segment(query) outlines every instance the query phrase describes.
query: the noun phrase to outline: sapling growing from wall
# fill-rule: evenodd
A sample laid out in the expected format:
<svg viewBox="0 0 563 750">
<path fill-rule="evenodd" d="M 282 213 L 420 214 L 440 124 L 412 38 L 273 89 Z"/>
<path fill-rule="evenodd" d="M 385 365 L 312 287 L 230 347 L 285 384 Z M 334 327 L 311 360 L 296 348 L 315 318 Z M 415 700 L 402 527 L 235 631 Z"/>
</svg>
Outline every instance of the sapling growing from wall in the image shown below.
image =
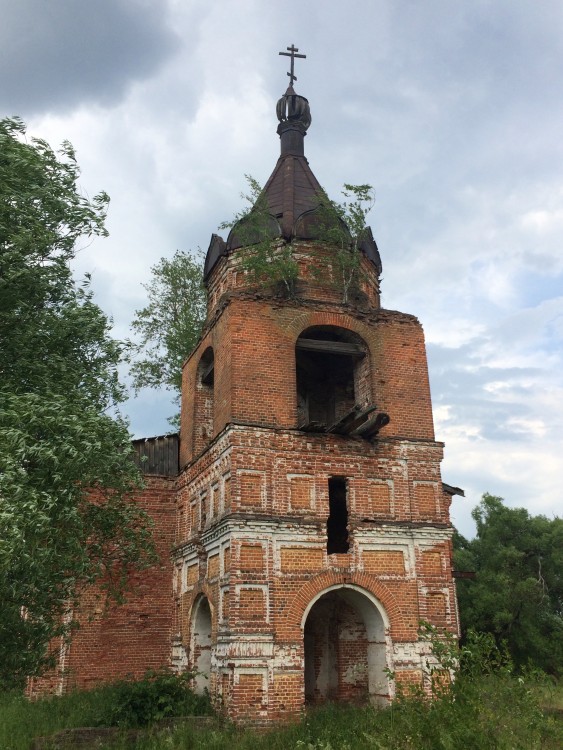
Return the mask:
<svg viewBox="0 0 563 750">
<path fill-rule="evenodd" d="M 375 203 L 375 198 L 372 186 L 368 184 L 354 185 L 345 183 L 341 192 L 344 198 L 342 202 L 332 201 L 325 192 L 318 197 L 319 203 L 317 210 L 317 225 L 320 232 L 320 239 L 335 249 L 335 264 L 338 278 L 337 283 L 342 288 L 342 302 L 347 304 L 352 289 L 359 284 L 361 273 L 361 256 L 359 248 L 366 228 L 366 218 Z"/>
<path fill-rule="evenodd" d="M 240 194 L 247 204 L 232 220 L 221 224 L 220 229 L 233 229 L 244 251 L 241 255 L 241 267 L 255 283 L 265 286 L 282 285 L 287 296 L 293 296 L 299 271 L 299 266 L 293 255 L 292 245 L 274 237 L 272 232 L 274 219 L 270 214 L 266 196 L 258 182 L 251 175 L 245 175 L 249 186 L 249 192 Z M 348 302 L 351 289 L 360 282 L 361 268 L 359 249 L 366 226 L 366 218 L 375 201 L 373 187 L 367 184 L 359 185 L 345 184 L 342 191 L 344 200 L 340 202 L 332 201 L 325 192 L 319 195 L 315 218 L 320 240 L 335 249 L 336 282 L 342 290 L 344 304 Z"/>
<path fill-rule="evenodd" d="M 219 228 L 223 230 L 234 229 L 236 236 L 244 251 L 241 255 L 241 268 L 254 283 L 263 286 L 281 286 L 288 297 L 293 296 L 299 268 L 292 254 L 292 246 L 272 236 L 272 228 L 273 218 L 270 214 L 266 197 L 260 184 L 251 175 L 245 175 L 248 185 L 248 192 L 240 195 L 247 203 L 235 216 L 233 220 L 221 223 Z"/>
</svg>

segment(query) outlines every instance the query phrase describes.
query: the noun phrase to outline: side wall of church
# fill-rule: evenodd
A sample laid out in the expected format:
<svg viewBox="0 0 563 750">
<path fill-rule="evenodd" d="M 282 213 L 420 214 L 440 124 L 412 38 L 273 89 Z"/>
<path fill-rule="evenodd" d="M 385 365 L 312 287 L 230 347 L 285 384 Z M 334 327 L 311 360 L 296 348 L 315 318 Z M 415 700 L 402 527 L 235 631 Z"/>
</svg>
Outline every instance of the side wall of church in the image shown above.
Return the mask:
<svg viewBox="0 0 563 750">
<path fill-rule="evenodd" d="M 86 689 L 130 676 L 138 679 L 149 669 L 157 669 L 170 665 L 170 648 L 173 626 L 173 569 L 170 553 L 174 541 L 176 526 L 174 479 L 166 477 L 145 476 L 145 489 L 134 499 L 148 513 L 154 523 L 153 534 L 159 561 L 149 568 L 132 574 L 125 603 L 121 605 L 107 604 L 99 589 L 91 587 L 81 596 L 80 607 L 72 614 L 80 626 L 69 645 L 59 647 L 58 665 L 55 671 L 31 682 L 28 689 L 31 695 L 46 692 L 60 694 L 74 688 Z"/>
</svg>

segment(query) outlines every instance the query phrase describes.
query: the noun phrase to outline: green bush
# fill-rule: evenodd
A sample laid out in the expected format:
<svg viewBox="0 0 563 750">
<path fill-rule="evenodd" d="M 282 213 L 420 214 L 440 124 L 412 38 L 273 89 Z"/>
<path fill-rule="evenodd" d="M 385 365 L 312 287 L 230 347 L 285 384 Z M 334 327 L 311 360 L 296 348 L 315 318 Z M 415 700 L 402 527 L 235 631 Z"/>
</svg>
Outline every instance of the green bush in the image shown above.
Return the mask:
<svg viewBox="0 0 563 750">
<path fill-rule="evenodd" d="M 101 712 L 96 721 L 97 726 L 117 726 L 127 728 L 148 726 L 169 717 L 206 715 L 212 713 L 211 704 L 208 695 L 196 695 L 190 687 L 190 683 L 193 678 L 193 673 L 177 674 L 167 670 L 147 672 L 142 680 L 126 680 L 115 683 L 108 687 L 110 700 L 105 705 L 106 710 Z"/>
</svg>

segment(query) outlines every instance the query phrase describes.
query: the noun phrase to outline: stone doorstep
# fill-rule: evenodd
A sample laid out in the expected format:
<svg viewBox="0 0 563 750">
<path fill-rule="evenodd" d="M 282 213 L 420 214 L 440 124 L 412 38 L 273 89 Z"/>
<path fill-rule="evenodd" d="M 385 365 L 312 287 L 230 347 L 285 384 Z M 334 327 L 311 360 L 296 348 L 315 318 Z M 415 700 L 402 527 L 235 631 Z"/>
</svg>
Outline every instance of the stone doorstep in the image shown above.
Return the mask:
<svg viewBox="0 0 563 750">
<path fill-rule="evenodd" d="M 30 750 L 96 750 L 104 747 L 107 742 L 119 737 L 123 738 L 127 745 L 132 744 L 143 734 L 154 729 L 162 730 L 175 727 L 188 722 L 198 727 L 206 727 L 217 723 L 217 718 L 212 716 L 190 716 L 166 719 L 154 724 L 149 728 L 138 728 L 125 730 L 118 727 L 87 727 L 73 728 L 62 730 L 52 735 L 43 737 L 35 737 L 31 744 Z"/>
</svg>

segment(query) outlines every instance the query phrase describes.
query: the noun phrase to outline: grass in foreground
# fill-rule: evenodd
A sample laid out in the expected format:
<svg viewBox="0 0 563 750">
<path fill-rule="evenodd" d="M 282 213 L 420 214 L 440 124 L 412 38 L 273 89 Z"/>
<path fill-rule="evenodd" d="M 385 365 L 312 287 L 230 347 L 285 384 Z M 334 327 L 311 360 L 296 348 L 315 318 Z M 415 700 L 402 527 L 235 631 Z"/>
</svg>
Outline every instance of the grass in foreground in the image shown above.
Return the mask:
<svg viewBox="0 0 563 750">
<path fill-rule="evenodd" d="M 539 701 L 545 699 L 547 687 L 544 683 L 530 684 L 512 676 L 487 675 L 464 685 L 461 680 L 452 695 L 445 695 L 430 703 L 419 696 L 404 696 L 386 710 L 329 705 L 308 713 L 300 723 L 262 733 L 218 722 L 212 728 L 182 725 L 173 730 L 150 730 L 133 745 L 138 750 L 300 750 L 447 750 L 462 747 L 466 750 L 557 750 L 563 746 L 563 717 L 542 712 Z M 28 750 L 32 737 L 39 735 L 47 735 L 65 727 L 99 725 L 101 717 L 115 697 L 115 690 L 105 689 L 30 703 L 19 697 L 5 696 L 0 703 L 0 747 L 4 750 Z M 132 746 L 119 739 L 104 746 L 116 750 Z M 557 701 L 561 699 L 563 688 L 560 684 L 555 690 Z"/>
<path fill-rule="evenodd" d="M 559 750 L 563 745 L 563 720 L 543 713 L 537 702 L 539 692 L 536 686 L 530 687 L 512 677 L 489 676 L 456 693 L 456 698 L 443 696 L 432 703 L 415 696 L 403 697 L 389 709 L 378 711 L 369 707 L 359 708 L 331 705 L 309 712 L 300 724 L 263 733 L 228 726 L 202 729 L 186 726 L 138 741 L 136 750 L 296 750 L 459 750 Z"/>
<path fill-rule="evenodd" d="M 495 647 L 492 636 L 473 634 L 461 651 L 442 634 L 437 641 L 435 632 L 428 631 L 433 648 L 434 666 L 427 665 L 430 676 L 437 675 L 434 700 L 429 700 L 419 692 L 401 695 L 385 710 L 331 705 L 309 711 L 299 723 L 262 732 L 233 726 L 218 719 L 212 726 L 198 726 L 186 722 L 173 729 L 159 730 L 155 722 L 168 716 L 191 716 L 211 713 L 209 701 L 193 695 L 187 687 L 189 676 L 180 677 L 166 673 L 149 676 L 138 683 L 126 682 L 89 692 L 78 692 L 59 698 L 46 699 L 30 703 L 20 696 L 0 695 L 0 750 L 28 750 L 32 737 L 51 734 L 64 728 L 83 726 L 154 726 L 132 744 L 119 737 L 103 747 L 114 750 L 231 750 L 456 750 L 557 750 L 563 747 L 563 685 L 538 674 L 514 675 L 509 658 Z M 453 687 L 443 686 L 444 668 L 458 672 Z"/>
<path fill-rule="evenodd" d="M 212 712 L 208 697 L 196 696 L 188 687 L 192 674 L 177 675 L 164 671 L 156 673 L 148 673 L 144 679 L 138 681 L 126 680 L 89 691 L 76 691 L 61 697 L 51 696 L 31 702 L 19 693 L 0 693 L 0 750 L 28 750 L 32 739 L 38 736 L 47 736 L 66 728 L 113 726 L 125 728 L 147 726 L 171 716 L 192 716 L 207 715 Z"/>
</svg>

